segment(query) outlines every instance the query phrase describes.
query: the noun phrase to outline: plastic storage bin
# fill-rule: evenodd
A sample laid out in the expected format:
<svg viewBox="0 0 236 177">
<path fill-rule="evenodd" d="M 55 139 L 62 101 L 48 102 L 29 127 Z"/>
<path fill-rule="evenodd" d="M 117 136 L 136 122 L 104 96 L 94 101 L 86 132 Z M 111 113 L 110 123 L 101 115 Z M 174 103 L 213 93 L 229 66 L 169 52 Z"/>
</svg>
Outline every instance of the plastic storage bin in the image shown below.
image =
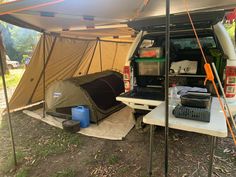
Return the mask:
<svg viewBox="0 0 236 177">
<path fill-rule="evenodd" d="M 88 108 L 84 106 L 76 106 L 78 107 L 73 107 L 71 111 L 72 111 L 72 120 L 76 121 L 80 121 L 80 126 L 81 128 L 85 128 L 89 126 L 90 125 L 90 121 L 89 108 Z"/>
</svg>

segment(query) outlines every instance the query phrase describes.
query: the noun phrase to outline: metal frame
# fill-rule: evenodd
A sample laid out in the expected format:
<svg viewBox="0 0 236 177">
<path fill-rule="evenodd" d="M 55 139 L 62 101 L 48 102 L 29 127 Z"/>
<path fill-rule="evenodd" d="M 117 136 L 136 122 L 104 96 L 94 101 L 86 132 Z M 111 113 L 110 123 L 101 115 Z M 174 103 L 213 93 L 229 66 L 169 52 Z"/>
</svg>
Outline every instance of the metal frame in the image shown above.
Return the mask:
<svg viewBox="0 0 236 177">
<path fill-rule="evenodd" d="M 209 166 L 208 173 L 208 177 L 211 177 L 212 175 L 213 160 L 214 154 L 215 149 L 216 141 L 217 138 L 215 136 L 211 136 L 210 152 Z"/>
<path fill-rule="evenodd" d="M 17 162 L 15 148 L 14 138 L 13 133 L 11 119 L 10 109 L 9 105 L 7 92 L 6 85 L 5 76 L 3 66 L 3 64 L 1 52 L 0 50 L 0 61 L 1 69 L 2 77 L 4 92 L 6 105 L 7 107 L 8 123 L 9 131 L 11 139 L 12 148 L 12 152 L 14 161 L 14 165 L 17 166 Z"/>
<path fill-rule="evenodd" d="M 169 176 L 168 175 L 168 146 L 169 126 L 169 102 L 168 98 L 169 90 L 169 56 L 170 38 L 170 0 L 166 0 L 166 27 L 165 44 L 165 56 L 166 60 L 165 65 L 165 169 L 164 174 L 165 172 L 165 177 Z"/>
<path fill-rule="evenodd" d="M 46 81 L 46 71 L 45 73 L 46 67 L 46 36 L 44 32 L 43 34 L 43 65 L 44 63 L 43 68 L 43 101 L 44 99 L 43 106 L 43 118 L 45 118 L 46 114 L 46 106 L 45 99 L 46 89 L 45 91 L 46 87 L 45 89 L 46 85 L 45 83 Z"/>
</svg>

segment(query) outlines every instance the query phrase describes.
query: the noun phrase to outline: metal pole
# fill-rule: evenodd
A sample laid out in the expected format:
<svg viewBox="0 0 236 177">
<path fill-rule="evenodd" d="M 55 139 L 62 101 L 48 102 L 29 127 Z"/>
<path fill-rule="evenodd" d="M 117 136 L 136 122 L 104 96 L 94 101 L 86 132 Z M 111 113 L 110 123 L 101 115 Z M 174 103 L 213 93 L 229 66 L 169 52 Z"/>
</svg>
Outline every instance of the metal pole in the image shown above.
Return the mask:
<svg viewBox="0 0 236 177">
<path fill-rule="evenodd" d="M 43 40 L 44 38 L 43 45 L 43 100 L 44 98 L 43 107 L 43 118 L 45 118 L 46 114 L 45 115 L 46 110 L 45 97 L 45 92 L 46 94 L 45 88 L 46 76 L 45 72 L 46 66 L 46 36 L 44 32 L 43 35 Z"/>
<path fill-rule="evenodd" d="M 215 148 L 216 138 L 215 136 L 211 136 L 211 139 L 210 152 L 209 166 L 208 173 L 208 177 L 211 177 L 212 175 L 212 168 L 213 162 L 214 152 Z"/>
<path fill-rule="evenodd" d="M 15 147 L 14 139 L 13 134 L 11 119 L 10 110 L 8 100 L 6 85 L 5 76 L 3 66 L 3 64 L 1 52 L 0 53 L 0 57 L 2 77 L 4 92 L 5 96 L 5 100 L 7 109 L 8 119 L 8 125 L 11 139 L 12 149 L 13 156 L 14 162 L 15 167 L 17 164 L 16 156 Z"/>
<path fill-rule="evenodd" d="M 220 89 L 222 93 L 223 97 L 226 107 L 226 108 L 228 112 L 232 122 L 234 126 L 235 129 L 236 127 L 235 122 L 232 114 L 230 110 L 226 99 L 226 94 L 225 96 L 224 90 L 221 83 L 217 70 L 214 63 L 212 63 L 213 70 L 217 79 Z"/>
<path fill-rule="evenodd" d="M 166 60 L 165 65 L 165 177 L 169 176 L 168 175 L 168 146 L 169 122 L 169 102 L 168 98 L 169 86 L 169 52 L 170 34 L 170 28 L 169 30 L 170 22 L 170 0 L 166 0 L 166 28 L 165 45 L 165 56 Z"/>
<path fill-rule="evenodd" d="M 149 177 L 153 176 L 152 175 L 152 159 L 153 145 L 153 126 L 155 126 L 151 124 L 150 127 L 150 136 L 149 151 L 149 166 L 148 173 Z"/>
<path fill-rule="evenodd" d="M 166 38 L 165 49 L 165 56 L 166 60 L 165 69 L 165 177 L 169 176 L 168 175 L 168 145 L 169 127 L 169 102 L 168 98 L 169 92 L 169 62 L 170 54 L 169 56 L 170 40 L 170 0 L 166 0 L 166 35 L 165 40 Z"/>
<path fill-rule="evenodd" d="M 94 50 L 91 57 L 89 65 L 87 69 L 86 74 L 88 74 L 90 68 L 93 60 L 93 58 L 95 54 L 98 42 L 98 38 L 97 40 L 94 48 Z"/>
<path fill-rule="evenodd" d="M 101 73 L 102 71 L 102 54 L 101 51 L 102 53 L 101 48 L 101 42 L 99 38 L 99 47 L 100 59 L 100 63 Z"/>
</svg>

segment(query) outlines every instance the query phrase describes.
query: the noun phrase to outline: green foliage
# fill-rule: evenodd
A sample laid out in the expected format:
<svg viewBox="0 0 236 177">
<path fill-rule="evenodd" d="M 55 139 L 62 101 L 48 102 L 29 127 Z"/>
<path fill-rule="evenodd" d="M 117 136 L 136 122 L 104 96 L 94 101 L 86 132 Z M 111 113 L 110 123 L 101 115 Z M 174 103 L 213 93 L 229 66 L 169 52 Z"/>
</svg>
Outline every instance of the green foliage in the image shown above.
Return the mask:
<svg viewBox="0 0 236 177">
<path fill-rule="evenodd" d="M 22 54 L 22 58 L 21 63 L 24 64 L 25 64 L 25 60 L 28 58 L 30 58 L 29 55 L 24 54 L 23 56 Z"/>
<path fill-rule="evenodd" d="M 118 163 L 119 159 L 117 155 L 111 155 L 109 158 L 109 163 L 110 165 L 114 165 L 114 164 Z"/>
<path fill-rule="evenodd" d="M 76 175 L 76 171 L 72 169 L 68 169 L 60 171 L 59 171 L 50 177 L 75 177 Z"/>
<path fill-rule="evenodd" d="M 228 23 L 225 23 L 224 25 L 226 29 L 230 36 L 231 40 L 232 40 L 235 47 L 236 47 L 235 43 L 236 45 L 235 41 L 236 43 L 235 38 L 235 30 L 236 24 L 235 20 L 232 24 Z"/>
<path fill-rule="evenodd" d="M 27 177 L 28 175 L 28 170 L 24 168 L 23 168 L 19 170 L 15 176 L 18 177 Z"/>
<path fill-rule="evenodd" d="M 5 75 L 6 82 L 7 88 L 12 88 L 16 87 L 20 80 L 24 72 L 24 69 L 14 69 L 10 71 L 10 73 Z M 0 89 L 4 88 L 3 87 L 2 79 L 0 79 Z"/>
<path fill-rule="evenodd" d="M 5 46 L 7 53 L 11 59 L 12 60 L 16 60 L 21 61 L 23 53 L 24 54 L 28 54 L 28 55 L 32 53 L 39 39 L 40 33 L 39 33 L 35 31 L 22 28 L 9 24 L 0 21 L 0 31 L 2 32 L 3 42 Z"/>
</svg>

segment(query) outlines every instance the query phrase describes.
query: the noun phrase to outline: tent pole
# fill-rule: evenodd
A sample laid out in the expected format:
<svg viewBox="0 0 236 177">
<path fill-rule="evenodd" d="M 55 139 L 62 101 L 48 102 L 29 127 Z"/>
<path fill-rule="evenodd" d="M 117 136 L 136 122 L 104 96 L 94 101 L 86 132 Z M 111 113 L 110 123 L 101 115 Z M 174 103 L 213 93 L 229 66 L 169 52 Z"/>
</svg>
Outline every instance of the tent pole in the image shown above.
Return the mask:
<svg viewBox="0 0 236 177">
<path fill-rule="evenodd" d="M 86 72 L 86 76 L 87 75 L 91 66 L 95 52 L 97 47 L 98 41 L 98 39 L 97 39 L 94 49 L 92 56 L 90 60 L 90 62 L 88 68 Z"/>
<path fill-rule="evenodd" d="M 15 168 L 17 165 L 16 154 L 15 150 L 15 146 L 13 134 L 11 119 L 10 110 L 8 100 L 6 85 L 4 70 L 3 68 L 3 64 L 1 52 L 0 53 L 0 58 L 1 62 L 0 60 L 1 69 L 2 77 L 4 92 L 5 96 L 5 100 L 7 109 L 8 119 L 8 125 L 11 139 L 12 149 L 13 156 Z"/>
<path fill-rule="evenodd" d="M 45 100 L 45 93 L 46 93 L 45 89 L 46 75 L 45 71 L 46 67 L 46 36 L 44 31 L 43 36 L 43 40 L 44 38 L 43 43 L 43 101 L 44 99 L 43 106 L 43 118 L 45 118 L 46 105 Z"/>
<path fill-rule="evenodd" d="M 101 46 L 101 42 L 99 38 L 98 37 L 99 43 L 99 49 L 100 57 L 100 61 L 101 73 L 102 71 L 102 59 Z"/>
<path fill-rule="evenodd" d="M 169 102 L 168 98 L 169 86 L 169 55 L 170 37 L 170 0 L 166 0 L 166 34 L 165 39 L 166 37 L 165 44 L 165 56 L 166 60 L 165 65 L 165 177 L 169 176 L 168 175 L 168 145 L 169 127 Z"/>
<path fill-rule="evenodd" d="M 118 48 L 118 43 L 116 43 L 116 47 L 114 56 L 112 66 L 111 70 L 112 69 L 113 69 L 116 57 Z"/>
<path fill-rule="evenodd" d="M 78 69 L 78 68 L 82 62 L 82 60 L 87 50 L 88 50 L 88 51 L 92 48 L 88 49 L 89 45 L 90 42 L 88 40 L 87 43 L 86 47 L 83 52 L 82 56 L 79 58 L 79 61 L 73 72 L 73 76 L 72 74 L 73 77 L 75 73 Z"/>
<path fill-rule="evenodd" d="M 55 37 L 51 46 L 48 56 L 46 58 L 46 52 L 45 55 L 46 62 L 45 65 L 45 69 L 49 61 L 53 51 L 57 38 L 58 37 Z M 32 100 L 32 99 L 37 88 L 41 79 L 43 76 L 44 71 L 42 71 L 40 74 L 39 80 L 37 82 L 30 98 L 28 104 L 31 104 Z M 44 68 L 42 69 L 44 70 Z"/>
</svg>

